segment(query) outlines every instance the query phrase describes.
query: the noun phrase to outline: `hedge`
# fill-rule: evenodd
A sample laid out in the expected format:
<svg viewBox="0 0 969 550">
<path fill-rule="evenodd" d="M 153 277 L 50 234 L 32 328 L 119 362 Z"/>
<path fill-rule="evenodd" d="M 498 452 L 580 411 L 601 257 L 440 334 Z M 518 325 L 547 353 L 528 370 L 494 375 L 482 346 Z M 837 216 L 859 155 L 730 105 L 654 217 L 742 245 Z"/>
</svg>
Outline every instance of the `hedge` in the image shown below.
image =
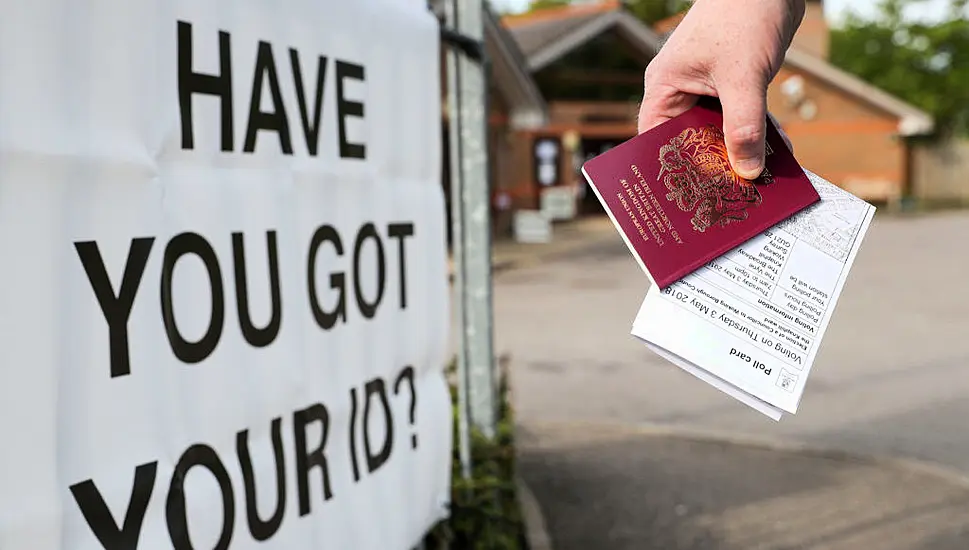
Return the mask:
<svg viewBox="0 0 969 550">
<path fill-rule="evenodd" d="M 471 451 L 472 477 L 464 480 L 459 454 L 457 388 L 453 381 L 455 377 L 449 376 L 451 391 L 454 432 L 454 449 L 452 455 L 452 487 L 450 517 L 435 528 L 424 541 L 428 550 L 450 549 L 455 550 L 520 550 L 527 549 L 515 482 L 514 416 L 510 401 L 507 371 L 503 368 L 499 372 L 497 399 L 499 407 L 495 439 L 490 440 L 475 429 L 471 429 Z M 453 374 L 456 368 L 454 362 L 448 367 L 449 374 Z"/>
</svg>

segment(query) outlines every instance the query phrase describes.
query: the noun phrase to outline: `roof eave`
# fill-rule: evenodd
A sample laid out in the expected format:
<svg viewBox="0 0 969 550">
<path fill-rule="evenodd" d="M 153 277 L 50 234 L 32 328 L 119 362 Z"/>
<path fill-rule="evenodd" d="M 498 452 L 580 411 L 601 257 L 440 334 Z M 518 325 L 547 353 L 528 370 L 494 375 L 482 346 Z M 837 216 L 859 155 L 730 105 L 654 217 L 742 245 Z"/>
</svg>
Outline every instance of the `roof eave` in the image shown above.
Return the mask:
<svg viewBox="0 0 969 550">
<path fill-rule="evenodd" d="M 553 63 L 568 53 L 604 31 L 614 24 L 618 18 L 617 12 L 612 11 L 601 14 L 575 29 L 559 37 L 538 50 L 528 57 L 528 65 L 533 74 Z"/>
<path fill-rule="evenodd" d="M 898 130 L 899 134 L 905 137 L 910 137 L 930 135 L 935 131 L 935 124 L 931 117 L 927 116 L 911 114 L 901 118 L 898 124 Z"/>
<path fill-rule="evenodd" d="M 543 69 L 613 26 L 617 26 L 630 37 L 635 44 L 647 55 L 651 56 L 657 53 L 661 45 L 659 36 L 653 31 L 632 15 L 624 10 L 614 10 L 603 13 L 553 41 L 532 54 L 528 59 L 528 65 L 533 73 Z"/>
<path fill-rule="evenodd" d="M 507 98 L 513 103 L 510 107 L 511 123 L 513 128 L 527 128 L 544 125 L 548 119 L 548 110 L 546 101 L 537 86 L 527 66 L 527 62 L 518 48 L 517 44 L 490 9 L 486 9 L 485 26 L 485 32 L 492 35 L 494 45 L 500 52 L 514 78 L 514 84 L 517 91 L 516 97 Z"/>
<path fill-rule="evenodd" d="M 529 108 L 516 108 L 511 111 L 509 118 L 509 126 L 515 130 L 532 130 L 540 128 L 546 125 L 549 119 L 547 110 L 543 109 Z"/>
<path fill-rule="evenodd" d="M 787 52 L 785 62 L 803 70 L 827 82 L 834 87 L 859 99 L 874 107 L 898 118 L 898 133 L 907 137 L 931 134 L 936 126 L 931 115 L 848 72 L 834 66 L 827 61 L 792 47 Z"/>
</svg>

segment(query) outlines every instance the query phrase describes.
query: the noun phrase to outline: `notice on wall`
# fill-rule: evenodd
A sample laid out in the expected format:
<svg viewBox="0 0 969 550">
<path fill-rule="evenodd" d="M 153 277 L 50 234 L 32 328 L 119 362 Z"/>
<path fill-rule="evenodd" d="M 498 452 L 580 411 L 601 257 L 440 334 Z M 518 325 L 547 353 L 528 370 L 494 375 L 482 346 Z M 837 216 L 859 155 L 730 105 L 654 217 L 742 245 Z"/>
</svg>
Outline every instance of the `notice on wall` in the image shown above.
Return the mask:
<svg viewBox="0 0 969 550">
<path fill-rule="evenodd" d="M 0 358 L 5 380 L 0 386 L 0 548 L 7 550 L 184 549 L 404 549 L 414 546 L 428 528 L 447 514 L 451 456 L 450 400 L 444 376 L 448 323 L 444 211 L 440 177 L 441 141 L 437 22 L 422 3 L 393 1 L 303 2 L 163 0 L 91 1 L 40 0 L 20 5 L 0 23 L 0 206 Z"/>
<path fill-rule="evenodd" d="M 570 186 L 555 186 L 542 189 L 540 197 L 541 211 L 549 220 L 557 221 L 575 219 L 577 212 L 577 195 L 574 187 Z"/>
</svg>

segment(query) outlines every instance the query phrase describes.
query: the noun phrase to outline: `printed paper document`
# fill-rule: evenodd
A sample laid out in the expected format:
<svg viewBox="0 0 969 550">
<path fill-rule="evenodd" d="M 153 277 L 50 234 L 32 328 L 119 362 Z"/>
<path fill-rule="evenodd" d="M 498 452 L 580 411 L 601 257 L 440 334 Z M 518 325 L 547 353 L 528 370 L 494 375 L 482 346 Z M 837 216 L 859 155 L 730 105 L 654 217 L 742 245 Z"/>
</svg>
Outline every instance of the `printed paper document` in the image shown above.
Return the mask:
<svg viewBox="0 0 969 550">
<path fill-rule="evenodd" d="M 805 170 L 822 200 L 752 239 L 663 290 L 652 285 L 633 324 L 632 334 L 646 342 L 648 347 L 666 359 L 777 421 L 785 412 L 795 414 L 827 326 L 875 210 L 872 205 Z"/>
</svg>

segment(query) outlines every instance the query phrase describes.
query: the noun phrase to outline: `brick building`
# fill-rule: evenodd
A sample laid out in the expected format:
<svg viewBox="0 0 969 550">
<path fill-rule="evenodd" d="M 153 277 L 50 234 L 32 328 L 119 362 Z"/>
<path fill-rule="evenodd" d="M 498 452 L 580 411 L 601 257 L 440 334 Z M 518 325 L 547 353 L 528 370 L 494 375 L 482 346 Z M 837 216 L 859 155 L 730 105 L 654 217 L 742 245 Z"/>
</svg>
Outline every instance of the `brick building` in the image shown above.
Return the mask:
<svg viewBox="0 0 969 550">
<path fill-rule="evenodd" d="M 513 210 L 540 208 L 542 195 L 550 190 L 572 192 L 581 214 L 602 211 L 578 170 L 583 161 L 636 134 L 636 117 L 641 96 L 643 70 L 681 19 L 681 14 L 650 27 L 625 10 L 619 0 L 604 0 L 504 17 L 500 20 L 489 14 L 485 22 L 485 38 L 493 63 L 490 122 L 492 143 L 496 226 L 501 232 L 507 228 Z M 795 155 L 805 167 L 862 197 L 877 202 L 893 200 L 905 194 L 911 182 L 911 137 L 931 133 L 934 123 L 929 115 L 837 68 L 827 61 L 829 33 L 820 0 L 808 0 L 806 15 L 780 71 L 768 90 L 768 107 L 793 142 Z"/>
<path fill-rule="evenodd" d="M 894 200 L 908 193 L 912 182 L 911 168 L 912 138 L 933 132 L 933 121 L 928 114 L 828 63 L 829 34 L 821 0 L 808 0 L 805 16 L 781 69 L 768 90 L 768 107 L 793 142 L 795 155 L 805 167 L 861 197 L 877 202 Z M 682 18 L 682 14 L 656 24 L 659 32 L 670 33 Z"/>
</svg>

